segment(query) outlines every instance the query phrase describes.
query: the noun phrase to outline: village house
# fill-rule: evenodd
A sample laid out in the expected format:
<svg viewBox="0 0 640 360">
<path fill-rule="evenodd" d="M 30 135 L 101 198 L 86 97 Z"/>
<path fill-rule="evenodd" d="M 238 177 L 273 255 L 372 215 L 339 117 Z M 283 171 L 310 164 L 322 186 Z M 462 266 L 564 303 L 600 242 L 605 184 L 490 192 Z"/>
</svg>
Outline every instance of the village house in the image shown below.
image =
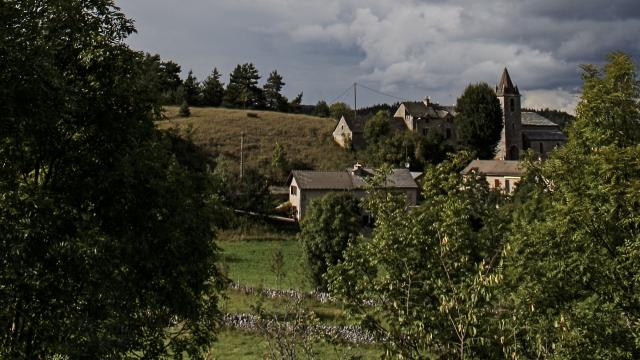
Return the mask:
<svg viewBox="0 0 640 360">
<path fill-rule="evenodd" d="M 304 216 L 309 205 L 313 199 L 319 198 L 331 192 L 346 191 L 358 198 L 363 198 L 366 193 L 365 189 L 366 179 L 375 175 L 377 171 L 363 167 L 357 163 L 353 168 L 342 171 L 306 171 L 296 170 L 292 171 L 287 181 L 289 189 L 289 201 L 294 210 L 294 215 L 297 220 L 301 220 Z M 408 169 L 394 169 L 386 178 L 384 188 L 406 194 L 407 206 L 413 206 L 417 204 L 418 194 L 418 186 Z"/>
<path fill-rule="evenodd" d="M 407 130 L 425 136 L 432 132 L 437 132 L 443 136 L 447 144 L 455 148 L 457 144 L 456 130 L 454 121 L 455 115 L 455 110 L 453 106 L 447 107 L 431 102 L 430 98 L 426 98 L 422 101 L 418 102 L 402 102 L 393 116 L 393 125 L 396 129 L 403 130 Z"/>
<path fill-rule="evenodd" d="M 335 142 L 344 148 L 357 149 L 365 148 L 364 129 L 364 119 L 358 116 L 355 120 L 346 118 L 343 115 L 338 122 L 332 134 Z"/>
<path fill-rule="evenodd" d="M 507 194 L 511 194 L 515 189 L 518 183 L 520 182 L 523 175 L 523 170 L 519 161 L 515 160 L 474 160 L 466 167 L 461 172 L 462 175 L 469 176 L 476 174 L 482 174 L 485 176 L 490 188 L 494 189 L 498 189 Z"/>
</svg>

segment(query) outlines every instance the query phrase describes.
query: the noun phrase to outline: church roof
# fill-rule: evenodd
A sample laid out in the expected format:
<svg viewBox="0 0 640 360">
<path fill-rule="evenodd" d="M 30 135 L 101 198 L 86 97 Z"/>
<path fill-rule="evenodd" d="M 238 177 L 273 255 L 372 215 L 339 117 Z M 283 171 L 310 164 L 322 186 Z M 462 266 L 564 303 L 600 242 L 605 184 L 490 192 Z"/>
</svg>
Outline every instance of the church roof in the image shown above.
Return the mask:
<svg viewBox="0 0 640 360">
<path fill-rule="evenodd" d="M 518 87 L 514 85 L 512 81 L 508 72 L 507 68 L 505 67 L 500 80 L 496 88 L 496 95 L 501 96 L 506 94 L 515 95 L 520 95 L 519 92 Z"/>
<path fill-rule="evenodd" d="M 473 160 L 465 169 L 461 171 L 461 174 L 467 175 L 474 171 L 490 176 L 523 176 L 523 170 L 519 161 L 509 160 Z"/>
<path fill-rule="evenodd" d="M 558 127 L 560 126 L 544 117 L 534 112 L 521 112 L 521 121 L 522 125 L 537 126 L 541 126 Z"/>
<path fill-rule="evenodd" d="M 566 135 L 559 130 L 555 130 L 529 131 L 523 130 L 522 133 L 524 138 L 530 141 L 561 141 L 563 142 L 567 140 Z"/>
</svg>

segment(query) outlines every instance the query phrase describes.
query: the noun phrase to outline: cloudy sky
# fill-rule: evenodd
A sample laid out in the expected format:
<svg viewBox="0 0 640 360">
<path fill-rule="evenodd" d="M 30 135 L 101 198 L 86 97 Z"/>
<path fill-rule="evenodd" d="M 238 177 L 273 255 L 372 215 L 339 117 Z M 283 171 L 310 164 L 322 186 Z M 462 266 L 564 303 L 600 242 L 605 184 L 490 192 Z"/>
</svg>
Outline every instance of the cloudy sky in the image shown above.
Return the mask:
<svg viewBox="0 0 640 360">
<path fill-rule="evenodd" d="M 286 78 L 285 94 L 291 98 L 303 90 L 305 103 L 313 104 L 319 100 L 334 101 L 354 82 L 401 99 L 416 100 L 428 96 L 440 104 L 452 105 L 468 83 L 482 81 L 495 85 L 505 65 L 523 94 L 525 106 L 557 108 L 572 111 L 577 101 L 580 85 L 579 64 L 601 63 L 609 51 L 622 50 L 640 59 L 640 0 L 285 0 L 115 0 L 127 15 L 135 20 L 138 33 L 128 40 L 131 46 L 178 62 L 186 73 L 191 68 L 199 79 L 206 77 L 215 66 L 223 72 L 227 82 L 229 73 L 237 63 L 254 62 L 264 78 L 275 68 Z M 393 102 L 393 99 L 360 87 L 358 102 L 364 104 Z M 352 95 L 345 94 L 340 100 L 352 102 Z"/>
</svg>

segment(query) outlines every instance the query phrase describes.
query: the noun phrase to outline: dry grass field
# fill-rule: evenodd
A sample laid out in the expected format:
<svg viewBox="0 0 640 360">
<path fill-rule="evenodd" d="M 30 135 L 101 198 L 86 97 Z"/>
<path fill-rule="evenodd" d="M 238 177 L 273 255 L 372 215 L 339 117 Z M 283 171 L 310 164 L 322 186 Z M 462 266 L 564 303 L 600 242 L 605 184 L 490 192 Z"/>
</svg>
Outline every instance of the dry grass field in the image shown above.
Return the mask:
<svg viewBox="0 0 640 360">
<path fill-rule="evenodd" d="M 191 108 L 191 117 L 185 118 L 178 116 L 178 107 L 165 107 L 165 120 L 157 122 L 158 127 L 162 129 L 177 128 L 183 136 L 190 137 L 192 141 L 213 156 L 222 154 L 239 163 L 241 133 L 244 133 L 244 154 L 245 164 L 249 167 L 262 167 L 269 166 L 276 141 L 283 146 L 288 160 L 304 164 L 316 170 L 335 170 L 351 166 L 355 161 L 352 154 L 348 153 L 333 142 L 331 135 L 336 123 L 333 119 L 301 115 L 261 111 L 250 111 L 216 108 Z M 257 117 L 249 117 L 249 112 Z"/>
</svg>

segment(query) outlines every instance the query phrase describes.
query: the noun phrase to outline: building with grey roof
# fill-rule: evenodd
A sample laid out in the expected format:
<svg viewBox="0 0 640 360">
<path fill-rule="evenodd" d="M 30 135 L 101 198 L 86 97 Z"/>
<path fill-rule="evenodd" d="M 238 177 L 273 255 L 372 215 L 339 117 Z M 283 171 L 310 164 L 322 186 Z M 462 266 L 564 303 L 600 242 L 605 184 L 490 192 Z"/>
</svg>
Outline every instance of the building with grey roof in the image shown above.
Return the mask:
<svg viewBox="0 0 640 360">
<path fill-rule="evenodd" d="M 361 117 L 357 117 L 354 119 L 347 119 L 343 115 L 336 125 L 332 134 L 335 142 L 344 148 L 360 149 L 365 147 L 364 132 L 364 127 L 365 119 Z"/>
<path fill-rule="evenodd" d="M 480 174 L 484 175 L 490 187 L 494 189 L 498 189 L 508 194 L 512 193 L 519 182 L 520 182 L 524 172 L 519 161 L 515 160 L 474 160 L 460 172 L 463 176 L 473 176 L 476 174 Z"/>
<path fill-rule="evenodd" d="M 352 193 L 357 198 L 365 197 L 367 180 L 376 175 L 376 171 L 357 164 L 353 168 L 342 171 L 306 171 L 296 170 L 292 171 L 287 181 L 289 189 L 289 201 L 293 207 L 296 219 L 301 220 L 312 200 L 323 196 L 330 192 L 343 191 Z M 417 205 L 418 187 L 408 169 L 393 169 L 391 173 L 387 176 L 382 187 L 405 194 L 407 198 L 407 205 Z"/>
<path fill-rule="evenodd" d="M 426 136 L 431 132 L 437 132 L 442 134 L 448 144 L 453 147 L 457 147 L 457 139 L 454 121 L 455 111 L 453 107 L 442 106 L 432 102 L 428 97 L 419 102 L 402 102 L 393 116 L 395 127 L 401 129 L 405 129 L 421 135 Z"/>
</svg>

